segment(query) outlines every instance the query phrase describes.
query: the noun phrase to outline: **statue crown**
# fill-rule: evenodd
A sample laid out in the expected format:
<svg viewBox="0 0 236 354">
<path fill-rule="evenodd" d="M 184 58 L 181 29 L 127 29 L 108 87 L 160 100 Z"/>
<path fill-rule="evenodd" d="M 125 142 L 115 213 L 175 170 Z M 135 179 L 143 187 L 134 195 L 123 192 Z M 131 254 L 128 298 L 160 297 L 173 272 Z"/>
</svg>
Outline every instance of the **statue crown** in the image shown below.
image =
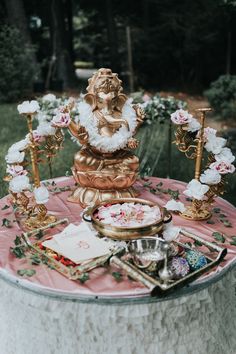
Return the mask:
<svg viewBox="0 0 236 354">
<path fill-rule="evenodd" d="M 118 76 L 116 73 L 112 73 L 111 69 L 101 68 L 95 73 L 94 74 L 91 79 L 88 80 L 89 84 L 87 88 L 87 92 L 95 94 L 99 92 L 103 92 L 107 93 L 115 91 L 115 92 L 119 93 L 124 90 L 123 89 L 121 85 L 123 81 L 119 80 Z"/>
</svg>

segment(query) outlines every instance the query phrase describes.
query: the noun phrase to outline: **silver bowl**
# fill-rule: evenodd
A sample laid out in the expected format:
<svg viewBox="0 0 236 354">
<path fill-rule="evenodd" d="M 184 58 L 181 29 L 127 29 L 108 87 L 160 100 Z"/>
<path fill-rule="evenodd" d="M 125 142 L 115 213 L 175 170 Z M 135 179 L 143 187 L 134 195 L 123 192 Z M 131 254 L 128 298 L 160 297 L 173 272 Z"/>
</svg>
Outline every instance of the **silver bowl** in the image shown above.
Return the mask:
<svg viewBox="0 0 236 354">
<path fill-rule="evenodd" d="M 128 249 L 130 253 L 133 257 L 134 264 L 142 269 L 146 269 L 150 271 L 156 271 L 157 263 L 161 261 L 165 258 L 165 248 L 166 242 L 162 239 L 155 237 L 145 237 L 128 242 Z"/>
</svg>

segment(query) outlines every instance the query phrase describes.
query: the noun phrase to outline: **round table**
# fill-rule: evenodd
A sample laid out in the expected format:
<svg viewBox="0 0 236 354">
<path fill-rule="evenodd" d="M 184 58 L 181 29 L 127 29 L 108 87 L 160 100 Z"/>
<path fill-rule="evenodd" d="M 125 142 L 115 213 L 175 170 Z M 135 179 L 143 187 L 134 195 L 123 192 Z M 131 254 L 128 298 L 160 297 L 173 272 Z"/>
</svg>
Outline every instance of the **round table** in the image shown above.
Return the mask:
<svg viewBox="0 0 236 354">
<path fill-rule="evenodd" d="M 90 272 L 90 279 L 83 284 L 68 279 L 44 265 L 34 266 L 36 274 L 28 279 L 17 275 L 17 270 L 30 267 L 26 260 L 15 258 L 10 251 L 16 236 L 22 232 L 16 221 L 12 208 L 5 208 L 9 203 L 9 197 L 7 196 L 0 200 L 1 217 L 10 220 L 10 228 L 2 226 L 0 230 L 0 311 L 1 315 L 0 330 L 0 353 L 9 354 L 78 354 L 92 354 L 121 353 L 136 354 L 149 353 L 167 354 L 236 353 L 236 340 L 234 332 L 236 324 L 236 296 L 235 292 L 236 280 L 235 272 L 236 250 L 232 237 L 236 234 L 236 209 L 223 199 L 217 198 L 215 211 L 211 220 L 212 224 L 205 222 L 191 222 L 174 215 L 174 224 L 182 226 L 208 240 L 213 241 L 212 233 L 215 231 L 224 232 L 225 240 L 221 246 L 228 248 L 228 253 L 224 261 L 209 273 L 183 288 L 164 298 L 152 297 L 144 286 L 125 277 L 119 283 L 113 278 L 109 269 L 100 267 Z M 164 193 L 154 194 L 149 191 L 161 181 L 164 189 L 179 189 L 181 201 L 187 202 L 181 194 L 186 184 L 179 181 L 155 178 L 150 178 L 148 182 L 142 180 L 137 182 L 135 186 L 140 193 L 140 197 L 165 205 L 170 196 Z M 52 194 L 47 206 L 50 212 L 60 218 L 68 218 L 70 222 L 80 223 L 82 210 L 79 205 L 67 202 L 69 191 Z M 73 190 L 74 180 L 70 177 L 55 178 L 57 188 L 70 186 Z M 233 226 L 227 229 L 222 221 L 226 217 Z"/>
</svg>

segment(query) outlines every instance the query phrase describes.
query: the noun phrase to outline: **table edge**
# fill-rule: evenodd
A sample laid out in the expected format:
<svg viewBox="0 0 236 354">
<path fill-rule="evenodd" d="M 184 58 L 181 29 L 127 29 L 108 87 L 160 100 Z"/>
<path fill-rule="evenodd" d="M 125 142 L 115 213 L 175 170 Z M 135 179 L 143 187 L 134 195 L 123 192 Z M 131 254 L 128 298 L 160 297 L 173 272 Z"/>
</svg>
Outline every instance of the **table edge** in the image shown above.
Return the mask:
<svg viewBox="0 0 236 354">
<path fill-rule="evenodd" d="M 54 291 L 47 288 L 43 288 L 28 281 L 29 280 L 21 279 L 13 275 L 9 275 L 4 269 L 0 269 L 0 279 L 4 281 L 11 286 L 36 295 L 46 297 L 56 301 L 66 302 L 70 301 L 72 302 L 89 303 L 105 305 L 123 305 L 144 304 L 174 300 L 180 297 L 185 296 L 189 296 L 206 288 L 214 284 L 220 280 L 228 273 L 232 270 L 236 268 L 236 262 L 232 262 L 227 268 L 217 273 L 215 277 L 196 284 L 190 284 L 166 296 L 160 297 L 152 297 L 148 294 L 146 295 L 134 296 L 114 297 L 110 296 L 90 295 L 75 294 L 66 292 L 58 291 Z"/>
</svg>

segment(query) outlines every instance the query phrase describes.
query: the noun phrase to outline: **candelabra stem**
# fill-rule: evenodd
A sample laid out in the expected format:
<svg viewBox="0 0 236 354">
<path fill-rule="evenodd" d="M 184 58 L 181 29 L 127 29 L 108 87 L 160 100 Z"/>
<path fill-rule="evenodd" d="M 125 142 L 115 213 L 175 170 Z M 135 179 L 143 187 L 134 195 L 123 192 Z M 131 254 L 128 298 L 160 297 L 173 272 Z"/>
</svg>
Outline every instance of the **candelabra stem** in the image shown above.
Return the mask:
<svg viewBox="0 0 236 354">
<path fill-rule="evenodd" d="M 197 145 L 197 150 L 196 154 L 197 154 L 196 158 L 195 167 L 195 179 L 198 180 L 199 180 L 201 172 L 201 167 L 203 154 L 204 138 L 204 132 L 205 118 L 206 112 L 211 111 L 211 108 L 202 108 L 197 110 L 201 114 L 200 116 L 200 120 L 201 128 L 199 132 L 198 144 Z"/>
<path fill-rule="evenodd" d="M 30 153 L 32 168 L 33 177 L 34 181 L 34 185 L 36 188 L 40 186 L 40 182 L 39 171 L 37 160 L 37 151 L 33 135 L 32 122 L 32 115 L 27 115 L 27 121 L 30 139 Z"/>
</svg>

